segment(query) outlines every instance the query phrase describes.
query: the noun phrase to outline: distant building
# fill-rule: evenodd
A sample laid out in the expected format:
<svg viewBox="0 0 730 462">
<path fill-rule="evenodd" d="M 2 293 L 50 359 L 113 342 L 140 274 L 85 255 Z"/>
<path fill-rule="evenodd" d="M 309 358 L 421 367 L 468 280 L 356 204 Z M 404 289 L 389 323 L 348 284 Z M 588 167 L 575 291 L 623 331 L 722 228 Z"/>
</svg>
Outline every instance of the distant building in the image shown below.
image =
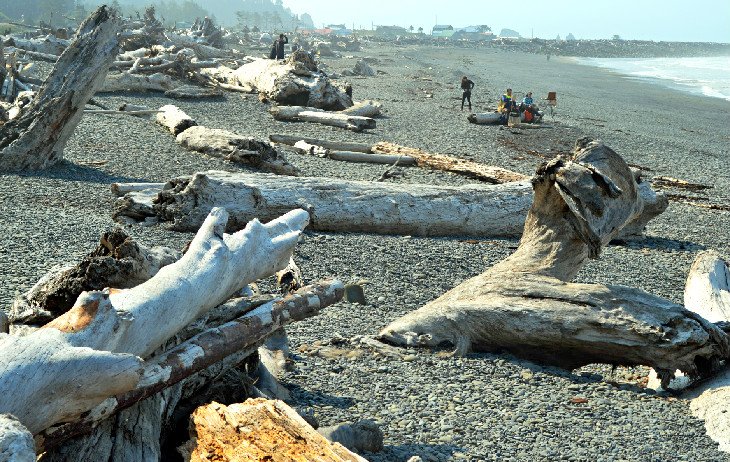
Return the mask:
<svg viewBox="0 0 730 462">
<path fill-rule="evenodd" d="M 331 25 L 327 25 L 326 28 L 334 30 L 340 30 L 347 29 L 345 25 L 343 24 L 329 24 Z"/>
<path fill-rule="evenodd" d="M 448 38 L 452 36 L 455 32 L 454 27 L 450 25 L 435 25 L 432 29 L 432 36 L 437 37 L 444 38 Z"/>
<path fill-rule="evenodd" d="M 574 41 L 576 40 L 575 36 L 571 33 L 569 33 L 566 37 L 566 41 Z"/>
</svg>

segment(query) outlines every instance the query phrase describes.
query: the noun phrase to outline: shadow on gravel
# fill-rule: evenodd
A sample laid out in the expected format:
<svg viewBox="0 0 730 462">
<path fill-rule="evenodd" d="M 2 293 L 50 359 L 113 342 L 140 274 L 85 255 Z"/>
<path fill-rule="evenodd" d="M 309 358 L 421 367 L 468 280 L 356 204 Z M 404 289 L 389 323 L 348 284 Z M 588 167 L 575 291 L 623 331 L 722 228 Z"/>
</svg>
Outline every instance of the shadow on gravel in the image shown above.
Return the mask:
<svg viewBox="0 0 730 462">
<path fill-rule="evenodd" d="M 121 175 L 113 175 L 91 166 L 81 165 L 64 160 L 58 164 L 44 170 L 40 171 L 14 173 L 19 177 L 40 178 L 56 179 L 66 181 L 77 181 L 94 183 L 109 184 L 117 182 L 150 182 L 150 180 L 143 178 L 138 178 Z"/>
<path fill-rule="evenodd" d="M 351 407 L 355 404 L 355 400 L 350 397 L 345 397 L 335 396 L 318 391 L 310 391 L 292 383 L 286 383 L 285 385 L 289 390 L 292 397 L 292 401 L 297 403 L 299 405 L 311 406 L 323 404 L 341 409 L 346 409 Z"/>
<path fill-rule="evenodd" d="M 645 239 L 636 241 L 626 241 L 619 239 L 614 240 L 610 242 L 610 245 L 621 246 L 631 249 L 641 250 L 642 249 L 667 250 L 692 252 L 696 252 L 706 250 L 706 246 L 699 244 L 693 242 L 659 237 L 646 237 Z"/>
<path fill-rule="evenodd" d="M 450 459 L 455 453 L 459 452 L 466 453 L 467 449 L 453 445 L 441 444 L 406 444 L 402 445 L 385 446 L 384 450 L 378 453 L 363 452 L 361 455 L 367 460 L 372 462 L 391 461 L 404 461 L 414 456 L 419 456 L 424 462 L 435 461 L 445 461 Z"/>
</svg>

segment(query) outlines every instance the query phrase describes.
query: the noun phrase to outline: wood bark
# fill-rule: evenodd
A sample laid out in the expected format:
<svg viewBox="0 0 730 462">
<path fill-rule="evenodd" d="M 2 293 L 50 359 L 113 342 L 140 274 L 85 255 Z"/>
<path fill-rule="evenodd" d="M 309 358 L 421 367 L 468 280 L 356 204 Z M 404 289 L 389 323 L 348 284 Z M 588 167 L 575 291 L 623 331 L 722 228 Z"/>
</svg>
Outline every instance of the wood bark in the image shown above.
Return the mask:
<svg viewBox="0 0 730 462">
<path fill-rule="evenodd" d="M 515 253 L 478 276 L 467 281 L 419 309 L 393 322 L 379 333 L 382 340 L 400 345 L 425 346 L 453 345 L 457 352 L 504 350 L 531 360 L 569 368 L 595 363 L 650 366 L 656 369 L 663 384 L 667 384 L 677 368 L 693 376 L 705 374 L 730 354 L 730 343 L 726 334 L 713 324 L 681 306 L 631 287 L 570 283 L 588 258 L 597 258 L 603 246 L 616 236 L 624 225 L 641 212 L 642 203 L 633 174 L 620 156 L 600 143 L 580 139 L 574 156 L 571 160 L 558 158 L 541 167 L 533 181 L 535 198 L 527 218 L 520 245 Z"/>
<path fill-rule="evenodd" d="M 367 129 L 372 129 L 376 128 L 376 122 L 373 118 L 345 114 L 340 112 L 317 111 L 301 106 L 274 106 L 269 110 L 276 120 L 285 121 L 293 121 L 317 123 L 346 129 L 357 132 Z"/>
<path fill-rule="evenodd" d="M 183 178 L 174 180 L 156 197 L 153 190 L 129 194 L 117 202 L 114 218 L 119 221 L 135 220 L 142 221 L 149 217 L 169 224 L 170 229 L 187 232 L 198 227 L 208 211 L 215 206 L 225 206 L 231 213 L 230 230 L 238 229 L 255 216 L 274 217 L 284 209 L 300 206 L 310 213 L 313 230 L 430 236 L 515 237 L 521 235 L 533 196 L 532 187 L 528 181 L 491 185 L 476 184 L 456 187 L 409 184 L 400 184 L 305 177 L 291 178 L 276 176 L 210 171 L 194 175 L 192 179 Z M 636 219 L 646 219 L 642 211 Z"/>
<path fill-rule="evenodd" d="M 307 212 L 295 210 L 265 225 L 255 220 L 241 232 L 231 235 L 223 234 L 228 216 L 223 209 L 214 209 L 206 220 L 181 259 L 161 270 L 150 280 L 130 289 L 86 292 L 80 296 L 74 308 L 37 331 L 25 337 L 0 336 L 0 412 L 14 415 L 34 434 L 60 422 L 72 421 L 109 398 L 133 389 L 141 382 L 143 363 L 139 357 L 147 357 L 167 340 L 193 321 L 223 302 L 247 284 L 285 268 L 301 232 L 308 222 Z"/>
<path fill-rule="evenodd" d="M 271 401 L 260 399 L 252 399 L 244 403 L 227 406 L 215 403 L 198 408 L 191 417 L 191 441 L 181 448 L 184 460 L 190 462 L 207 461 L 213 458 L 235 462 L 251 462 L 265 460 L 273 462 L 289 462 L 293 460 L 331 462 L 364 462 L 365 460 L 337 443 L 330 443 L 313 429 L 292 409 L 281 401 Z"/>
<path fill-rule="evenodd" d="M 284 175 L 295 175 L 297 171 L 285 158 L 282 153 L 272 147 L 270 143 L 239 135 L 225 130 L 208 128 L 201 126 L 193 126 L 178 134 L 176 138 L 177 142 L 188 149 L 206 154 L 215 157 L 220 157 L 232 162 L 246 164 L 268 171 Z"/>
<path fill-rule="evenodd" d="M 16 118 L 0 127 L 0 169 L 7 170 L 42 169 L 62 160 L 64 146 L 80 121 L 86 104 L 103 82 L 107 71 L 116 54 L 118 43 L 119 20 L 103 5 L 88 17 L 81 25 L 73 41 L 60 57 L 31 104 Z"/>
<path fill-rule="evenodd" d="M 402 154 L 415 158 L 418 166 L 431 168 L 439 170 L 452 172 L 495 184 L 502 183 L 527 180 L 529 177 L 525 175 L 495 166 L 490 166 L 467 160 L 441 154 L 430 153 L 417 148 L 406 147 L 386 142 L 380 142 L 373 146 L 373 152 L 394 155 Z"/>
</svg>

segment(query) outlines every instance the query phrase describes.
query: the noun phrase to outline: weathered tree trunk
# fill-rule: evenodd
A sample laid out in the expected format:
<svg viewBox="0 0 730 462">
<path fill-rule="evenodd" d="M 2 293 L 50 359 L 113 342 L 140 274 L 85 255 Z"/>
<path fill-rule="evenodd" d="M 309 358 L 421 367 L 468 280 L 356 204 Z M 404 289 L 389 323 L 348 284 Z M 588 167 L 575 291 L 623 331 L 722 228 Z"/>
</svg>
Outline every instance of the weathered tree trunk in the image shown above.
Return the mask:
<svg viewBox="0 0 730 462">
<path fill-rule="evenodd" d="M 74 308 L 37 331 L 25 337 L 0 336 L 0 412 L 15 415 L 34 435 L 58 422 L 72 421 L 110 397 L 133 390 L 140 382 L 144 365 L 139 356 L 146 357 L 187 325 L 221 303 L 248 283 L 272 274 L 286 266 L 301 231 L 308 222 L 308 214 L 301 210 L 291 212 L 265 225 L 253 220 L 245 230 L 232 235 L 222 234 L 228 217 L 224 210 L 214 209 L 181 259 L 158 272 L 152 279 L 131 289 L 85 293 L 80 296 Z M 198 354 L 186 357 L 184 364 L 194 364 Z"/>
<path fill-rule="evenodd" d="M 152 190 L 129 194 L 118 202 L 114 215 L 115 219 L 127 221 L 125 217 L 141 221 L 150 216 L 169 223 L 171 229 L 182 231 L 196 229 L 212 206 L 225 206 L 231 213 L 230 229 L 238 229 L 255 216 L 274 217 L 284 209 L 300 207 L 309 211 L 312 221 L 311 228 L 326 231 L 362 232 L 432 236 L 517 237 L 521 235 L 533 196 L 529 181 L 490 185 L 475 184 L 457 187 L 339 180 L 327 178 L 290 178 L 277 176 L 211 171 L 197 174 L 191 179 L 174 179 L 152 204 Z M 654 195 L 655 201 L 664 197 Z M 643 212 L 638 219 L 645 219 Z"/>
<path fill-rule="evenodd" d="M 268 171 L 283 175 L 296 175 L 297 169 L 287 161 L 284 156 L 267 142 L 255 140 L 254 138 L 242 136 L 225 130 L 208 128 L 201 126 L 193 126 L 178 134 L 176 138 L 177 142 L 188 149 L 206 154 L 215 157 L 223 158 L 232 162 L 247 164 Z"/>
<path fill-rule="evenodd" d="M 316 111 L 310 108 L 299 106 L 274 106 L 269 110 L 276 120 L 285 121 L 290 121 L 309 122 L 342 128 L 357 132 L 367 129 L 372 129 L 376 128 L 376 122 L 373 118 L 346 114 L 339 112 Z"/>
<path fill-rule="evenodd" d="M 351 115 L 373 118 L 381 114 L 383 105 L 377 101 L 367 100 L 357 102 L 352 106 L 341 111 L 340 112 L 344 114 Z"/>
<path fill-rule="evenodd" d="M 570 283 L 588 258 L 597 258 L 603 246 L 618 234 L 621 228 L 641 213 L 642 203 L 632 172 L 618 155 L 601 144 L 581 140 L 572 161 L 558 158 L 539 169 L 533 182 L 535 198 L 527 218 L 520 246 L 514 254 L 421 308 L 395 321 L 380 332 L 382 340 L 401 345 L 426 346 L 453 345 L 457 352 L 503 350 L 537 361 L 571 369 L 594 362 L 629 365 L 647 365 L 656 369 L 663 383 L 667 384 L 677 368 L 691 375 L 707 374 L 713 366 L 730 355 L 730 343 L 726 334 L 708 321 L 678 305 L 633 288 Z"/>
<path fill-rule="evenodd" d="M 497 184 L 502 183 L 528 180 L 528 176 L 502 168 L 478 163 L 472 161 L 439 154 L 431 153 L 415 148 L 411 148 L 397 145 L 392 143 L 380 142 L 373 146 L 373 152 L 378 153 L 396 155 L 400 154 L 412 157 L 416 160 L 417 165 L 444 171 L 448 171 L 475 178 L 484 181 Z"/>
<path fill-rule="evenodd" d="M 32 102 L 18 117 L 0 127 L 0 170 L 42 169 L 62 160 L 64 146 L 81 119 L 85 105 L 102 83 L 117 51 L 118 43 L 119 20 L 103 5 L 93 13 L 80 27 L 74 40 L 57 61 L 53 70 Z"/>
<path fill-rule="evenodd" d="M 264 460 L 275 462 L 289 462 L 293 460 L 308 460 L 326 462 L 365 462 L 365 460 L 337 443 L 330 443 L 310 426 L 292 409 L 281 401 L 270 401 L 259 399 L 252 399 L 244 403 L 227 406 L 215 403 L 198 408 L 191 417 L 191 440 L 180 449 L 185 461 L 192 462 L 207 461 L 213 458 L 236 462 L 257 462 Z"/>
</svg>

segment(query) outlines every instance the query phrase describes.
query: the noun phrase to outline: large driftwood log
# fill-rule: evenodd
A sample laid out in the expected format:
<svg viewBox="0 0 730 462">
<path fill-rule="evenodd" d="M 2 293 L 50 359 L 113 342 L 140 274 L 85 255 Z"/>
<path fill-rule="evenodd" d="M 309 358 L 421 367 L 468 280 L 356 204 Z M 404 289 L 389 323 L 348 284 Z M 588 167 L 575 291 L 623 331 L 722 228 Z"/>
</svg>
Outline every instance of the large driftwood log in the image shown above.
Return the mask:
<svg viewBox="0 0 730 462">
<path fill-rule="evenodd" d="M 334 85 L 326 74 L 318 70 L 316 64 L 309 54 L 300 50 L 291 54 L 287 60 L 283 62 L 273 60 L 259 59 L 240 67 L 232 73 L 228 72 L 226 80 L 222 83 L 238 85 L 252 88 L 261 93 L 265 94 L 267 98 L 279 104 L 288 105 L 299 105 L 330 110 L 341 110 L 352 106 L 352 100 L 345 90 Z M 219 73 L 210 73 L 213 78 Z"/>
<path fill-rule="evenodd" d="M 533 195 L 529 181 L 490 185 L 476 184 L 457 187 L 339 180 L 327 178 L 292 178 L 264 175 L 211 171 L 194 175 L 192 179 L 174 179 L 156 198 L 152 190 L 129 194 L 118 201 L 114 217 L 118 220 L 132 219 L 143 222 L 147 217 L 155 217 L 164 222 L 170 222 L 170 229 L 185 231 L 196 229 L 212 206 L 226 207 L 231 213 L 230 229 L 238 229 L 254 217 L 274 217 L 284 209 L 300 207 L 309 211 L 312 221 L 311 228 L 326 231 L 363 232 L 431 236 L 518 237 L 522 232 Z M 654 194 L 655 201 L 664 198 Z M 643 212 L 637 219 L 645 219 Z"/>
<path fill-rule="evenodd" d="M 177 261 L 180 257 L 181 253 L 165 247 L 148 248 L 135 242 L 120 228 L 103 234 L 99 245 L 78 263 L 54 268 L 25 293 L 16 298 L 8 314 L 12 323 L 35 324 L 47 322 L 71 309 L 83 291 L 101 290 L 107 287 L 122 289 L 134 287 L 150 279 L 163 267 Z"/>
<path fill-rule="evenodd" d="M 0 415 L 0 461 L 5 462 L 36 462 L 36 456 L 32 434 L 14 417 L 8 414 Z"/>
<path fill-rule="evenodd" d="M 158 92 L 165 92 L 174 89 L 181 85 L 168 75 L 161 73 L 157 73 L 149 75 L 143 75 L 130 73 L 109 74 L 99 90 L 101 92 L 145 92 L 149 91 Z"/>
<path fill-rule="evenodd" d="M 18 117 L 0 127 L 0 169 L 7 170 L 42 169 L 62 160 L 64 146 L 80 121 L 86 104 L 103 82 L 108 69 L 116 54 L 118 43 L 119 20 L 103 5 L 82 23 L 73 41 L 56 62 L 53 70 L 32 102 Z"/>
<path fill-rule="evenodd" d="M 172 105 L 164 105 L 160 110 L 156 117 L 156 121 L 168 129 L 175 137 L 189 128 L 198 125 L 197 122 L 176 106 Z"/>
<path fill-rule="evenodd" d="M 260 399 L 253 399 L 241 404 L 226 406 L 216 403 L 198 408 L 191 417 L 191 441 L 179 449 L 186 462 L 200 462 L 217 459 L 233 462 L 258 462 L 264 460 L 275 462 L 289 462 L 294 460 L 330 462 L 365 462 L 365 460 L 337 443 L 330 443 L 310 426 L 292 409 L 281 401 L 271 401 Z"/>
<path fill-rule="evenodd" d="M 376 128 L 376 122 L 373 118 L 347 114 L 340 112 L 333 112 L 315 109 L 302 106 L 273 106 L 269 112 L 273 115 L 276 120 L 285 121 L 293 121 L 319 123 L 324 125 L 333 126 L 359 132 L 366 129 L 372 129 Z"/>
<path fill-rule="evenodd" d="M 72 421 L 110 397 L 132 390 L 139 384 L 142 371 L 142 360 L 187 325 L 227 299 L 247 284 L 285 268 L 301 232 L 308 222 L 308 214 L 301 210 L 293 211 L 265 225 L 253 220 L 246 229 L 233 235 L 223 234 L 228 216 L 223 209 L 214 209 L 191 243 L 187 253 L 177 262 L 167 266 L 146 282 L 130 289 L 85 293 L 80 296 L 74 308 L 37 331 L 25 337 L 0 336 L 0 412 L 14 415 L 34 434 L 60 422 Z"/>
<path fill-rule="evenodd" d="M 398 319 L 381 331 L 381 340 L 401 345 L 426 346 L 453 345 L 457 352 L 504 350 L 529 359 L 570 369 L 594 362 L 629 365 L 648 365 L 657 370 L 663 384 L 667 384 L 677 369 L 694 376 L 705 374 L 730 355 L 730 344 L 726 334 L 710 322 L 678 305 L 633 288 L 570 283 L 588 258 L 597 258 L 603 246 L 618 234 L 621 228 L 641 213 L 642 203 L 632 172 L 616 153 L 599 143 L 581 140 L 572 159 L 558 158 L 541 167 L 533 181 L 535 198 L 527 218 L 520 246 L 515 253 L 478 276 L 467 281 L 421 308 Z"/>
<path fill-rule="evenodd" d="M 272 147 L 270 143 L 243 136 L 221 129 L 212 129 L 201 126 L 193 126 L 177 135 L 176 141 L 186 148 L 195 151 L 214 157 L 220 157 L 232 162 L 247 164 L 262 169 L 282 175 L 297 175 L 297 169 L 288 162 L 281 152 Z"/>
<path fill-rule="evenodd" d="M 332 151 L 323 147 L 310 144 L 303 141 L 299 141 L 293 147 L 298 153 L 311 155 L 319 157 L 326 157 L 335 160 L 358 163 L 369 163 L 393 165 L 396 163 L 399 165 L 415 165 L 417 160 L 409 156 L 403 155 L 372 154 L 368 153 L 345 151 Z"/>
</svg>

